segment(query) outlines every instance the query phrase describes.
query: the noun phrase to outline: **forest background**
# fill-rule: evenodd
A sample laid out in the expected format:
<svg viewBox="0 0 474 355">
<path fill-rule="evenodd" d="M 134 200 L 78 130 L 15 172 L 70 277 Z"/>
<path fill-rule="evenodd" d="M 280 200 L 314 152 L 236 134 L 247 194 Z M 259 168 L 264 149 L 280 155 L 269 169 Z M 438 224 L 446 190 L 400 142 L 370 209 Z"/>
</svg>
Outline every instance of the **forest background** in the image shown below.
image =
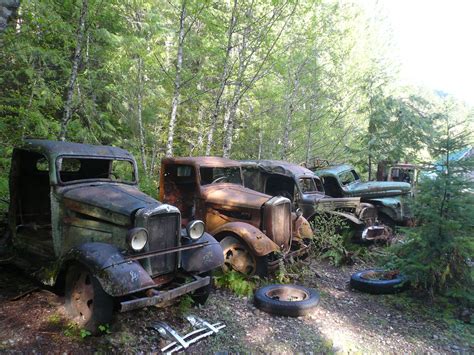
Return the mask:
<svg viewBox="0 0 474 355">
<path fill-rule="evenodd" d="M 389 26 L 381 17 L 370 17 L 358 3 L 350 1 L 284 0 L 169 1 L 67 0 L 23 0 L 15 18 L 0 36 L 0 196 L 7 199 L 10 152 L 25 138 L 30 137 L 119 146 L 131 151 L 138 160 L 142 189 L 156 197 L 156 182 L 161 158 L 165 156 L 216 155 L 238 159 L 280 159 L 301 163 L 315 157 L 354 163 L 368 178 L 373 177 L 376 164 L 380 160 L 417 162 L 431 160 L 429 145 L 443 132 L 438 128 L 448 117 L 458 131 L 472 130 L 474 123 L 474 109 L 443 92 L 400 85 Z"/>
</svg>

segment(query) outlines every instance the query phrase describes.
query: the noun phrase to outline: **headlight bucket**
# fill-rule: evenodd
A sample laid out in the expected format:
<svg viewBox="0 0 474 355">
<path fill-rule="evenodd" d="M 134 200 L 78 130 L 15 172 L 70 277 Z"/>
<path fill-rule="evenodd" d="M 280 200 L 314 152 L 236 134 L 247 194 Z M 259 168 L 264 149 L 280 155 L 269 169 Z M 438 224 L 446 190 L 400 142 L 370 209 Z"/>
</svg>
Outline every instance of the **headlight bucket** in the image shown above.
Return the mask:
<svg viewBox="0 0 474 355">
<path fill-rule="evenodd" d="M 138 252 L 144 249 L 148 241 L 148 233 L 146 229 L 144 228 L 137 227 L 129 230 L 127 236 L 127 242 L 133 251 Z"/>
<path fill-rule="evenodd" d="M 204 223 L 200 220 L 194 220 L 190 222 L 189 222 L 186 227 L 187 235 L 191 240 L 197 240 L 203 236 L 205 229 Z"/>
</svg>

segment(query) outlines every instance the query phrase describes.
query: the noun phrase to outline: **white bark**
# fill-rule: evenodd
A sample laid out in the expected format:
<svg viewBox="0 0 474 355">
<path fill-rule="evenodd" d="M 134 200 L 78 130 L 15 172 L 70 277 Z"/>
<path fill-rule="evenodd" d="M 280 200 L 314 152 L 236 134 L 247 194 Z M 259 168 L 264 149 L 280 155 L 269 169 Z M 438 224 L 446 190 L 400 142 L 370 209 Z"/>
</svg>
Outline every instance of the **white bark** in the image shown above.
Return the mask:
<svg viewBox="0 0 474 355">
<path fill-rule="evenodd" d="M 138 61 L 137 66 L 138 66 L 137 75 L 137 82 L 138 86 L 137 95 L 137 117 L 139 132 L 139 137 L 140 151 L 142 163 L 143 168 L 146 176 L 148 174 L 148 170 L 146 158 L 145 145 L 145 135 L 143 123 L 142 119 L 143 89 L 143 76 L 142 72 L 143 68 L 143 61 L 141 57 L 138 57 Z"/>
<path fill-rule="evenodd" d="M 230 75 L 229 70 L 229 61 L 232 48 L 232 41 L 235 30 L 237 23 L 237 12 L 238 0 L 234 0 L 233 5 L 232 13 L 229 25 L 227 40 L 227 44 L 225 57 L 223 65 L 223 70 L 220 79 L 220 83 L 211 117 L 207 140 L 205 155 L 210 155 L 213 143 L 214 135 L 215 127 L 216 129 L 217 120 L 220 110 L 222 97 L 228 81 Z"/>
<path fill-rule="evenodd" d="M 82 5 L 76 37 L 76 45 L 72 61 L 72 68 L 70 77 L 68 83 L 67 88 L 66 99 L 63 116 L 61 122 L 61 128 L 59 136 L 59 140 L 65 141 L 67 133 L 67 126 L 72 116 L 72 109 L 74 90 L 76 82 L 78 72 L 78 68 L 81 60 L 81 54 L 83 41 L 85 30 L 85 25 L 88 8 L 88 0 L 83 0 Z"/>
<path fill-rule="evenodd" d="M 173 145 L 175 129 L 177 113 L 178 108 L 180 99 L 181 75 L 182 66 L 183 60 L 183 48 L 185 36 L 185 32 L 184 23 L 186 16 L 186 0 L 183 0 L 181 9 L 180 20 L 180 25 L 178 43 L 178 48 L 176 66 L 176 74 L 174 84 L 174 93 L 172 101 L 167 143 L 166 150 L 166 156 L 169 157 L 173 155 Z"/>
</svg>

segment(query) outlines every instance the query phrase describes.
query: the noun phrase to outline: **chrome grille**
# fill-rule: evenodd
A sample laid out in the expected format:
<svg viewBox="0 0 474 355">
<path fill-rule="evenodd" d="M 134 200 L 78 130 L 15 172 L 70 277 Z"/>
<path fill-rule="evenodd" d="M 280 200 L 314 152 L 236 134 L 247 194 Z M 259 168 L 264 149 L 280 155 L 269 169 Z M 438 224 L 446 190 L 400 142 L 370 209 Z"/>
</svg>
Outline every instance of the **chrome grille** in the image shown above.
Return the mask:
<svg viewBox="0 0 474 355">
<path fill-rule="evenodd" d="M 267 236 L 271 239 L 279 246 L 286 250 L 289 248 L 291 240 L 291 204 L 289 199 L 282 197 L 274 197 L 266 202 L 264 210 L 264 229 Z"/>
<path fill-rule="evenodd" d="M 147 228 L 149 237 L 148 246 L 148 251 L 155 251 L 175 247 L 179 245 L 179 214 L 156 214 L 149 217 L 147 221 Z M 149 258 L 152 276 L 157 276 L 173 272 L 177 269 L 178 261 L 178 253 L 170 253 Z"/>
</svg>

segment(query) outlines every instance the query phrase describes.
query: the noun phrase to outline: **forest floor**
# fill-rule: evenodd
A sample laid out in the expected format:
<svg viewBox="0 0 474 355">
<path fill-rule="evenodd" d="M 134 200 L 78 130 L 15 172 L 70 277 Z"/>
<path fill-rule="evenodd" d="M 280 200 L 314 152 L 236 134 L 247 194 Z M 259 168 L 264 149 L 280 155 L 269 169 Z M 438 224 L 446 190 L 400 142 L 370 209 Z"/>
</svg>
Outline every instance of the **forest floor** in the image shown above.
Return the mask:
<svg viewBox="0 0 474 355">
<path fill-rule="evenodd" d="M 348 267 L 337 268 L 325 263 L 313 261 L 298 266 L 300 273 L 293 278 L 294 283 L 316 288 L 320 292 L 321 301 L 317 309 L 307 316 L 298 318 L 278 317 L 259 311 L 253 306 L 251 298 L 239 297 L 226 290 L 214 290 L 206 305 L 199 308 L 189 308 L 177 304 L 164 309 L 150 308 L 116 315 L 114 321 L 101 337 L 86 336 L 67 321 L 63 304 L 63 298 L 39 287 L 13 267 L 0 266 L 0 353 L 26 353 L 74 353 L 119 352 L 123 353 L 158 352 L 167 342 L 160 339 L 156 332 L 146 327 L 158 320 L 166 321 L 176 329 L 183 330 L 186 325 L 183 314 L 192 313 L 211 322 L 223 321 L 227 326 L 220 333 L 192 346 L 190 352 L 204 353 L 221 352 L 262 352 L 347 353 L 351 352 L 378 353 L 474 353 L 474 325 L 461 322 L 455 317 L 456 305 L 430 304 L 406 293 L 395 295 L 371 295 L 351 290 L 347 284 L 352 272 L 369 266 L 360 264 Z"/>
</svg>

